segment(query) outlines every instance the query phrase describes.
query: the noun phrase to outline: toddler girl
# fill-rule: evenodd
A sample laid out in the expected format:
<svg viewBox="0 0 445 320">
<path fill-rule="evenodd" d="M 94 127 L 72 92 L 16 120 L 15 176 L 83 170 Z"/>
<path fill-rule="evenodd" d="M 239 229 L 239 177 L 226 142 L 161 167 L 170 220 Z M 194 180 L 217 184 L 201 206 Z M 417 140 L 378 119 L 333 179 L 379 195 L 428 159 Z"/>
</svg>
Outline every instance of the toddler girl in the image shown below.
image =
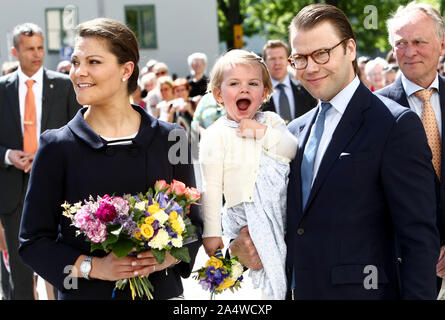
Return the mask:
<svg viewBox="0 0 445 320">
<path fill-rule="evenodd" d="M 223 247 L 221 225 L 225 236 L 231 238 L 236 238 L 241 228 L 248 226 L 250 235 L 262 261 L 263 269 L 249 272 L 255 288 L 261 287 L 265 297 L 271 299 L 284 299 L 286 294 L 286 277 L 285 270 L 286 248 L 284 239 L 285 229 L 287 187 L 290 161 L 294 158 L 297 148 L 296 138 L 288 131 L 284 122 L 275 112 L 258 112 L 259 107 L 271 96 L 273 89 L 269 73 L 263 60 L 255 54 L 242 50 L 231 50 L 218 59 L 212 71 L 209 87 L 218 103 L 225 107 L 227 115 L 220 118 L 204 131 L 200 143 L 200 160 L 202 175 L 202 208 L 204 224 L 203 244 L 208 255 L 213 255 L 216 250 Z M 222 209 L 223 195 L 225 203 Z"/>
</svg>

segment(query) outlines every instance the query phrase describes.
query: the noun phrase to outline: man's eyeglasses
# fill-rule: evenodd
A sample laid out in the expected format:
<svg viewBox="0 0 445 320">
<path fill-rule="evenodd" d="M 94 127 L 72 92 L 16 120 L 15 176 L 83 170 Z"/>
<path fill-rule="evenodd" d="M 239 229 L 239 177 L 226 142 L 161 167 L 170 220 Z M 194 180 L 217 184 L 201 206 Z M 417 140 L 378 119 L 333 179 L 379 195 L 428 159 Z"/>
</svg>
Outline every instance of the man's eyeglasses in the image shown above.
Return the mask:
<svg viewBox="0 0 445 320">
<path fill-rule="evenodd" d="M 308 57 L 310 56 L 315 63 L 320 64 L 325 64 L 329 62 L 330 56 L 330 52 L 335 48 L 345 41 L 349 39 L 349 38 L 344 39 L 334 46 L 330 48 L 317 50 L 307 55 L 295 54 L 297 55 L 291 55 L 288 59 L 288 61 L 293 68 L 299 70 L 306 68 L 308 63 Z"/>
</svg>

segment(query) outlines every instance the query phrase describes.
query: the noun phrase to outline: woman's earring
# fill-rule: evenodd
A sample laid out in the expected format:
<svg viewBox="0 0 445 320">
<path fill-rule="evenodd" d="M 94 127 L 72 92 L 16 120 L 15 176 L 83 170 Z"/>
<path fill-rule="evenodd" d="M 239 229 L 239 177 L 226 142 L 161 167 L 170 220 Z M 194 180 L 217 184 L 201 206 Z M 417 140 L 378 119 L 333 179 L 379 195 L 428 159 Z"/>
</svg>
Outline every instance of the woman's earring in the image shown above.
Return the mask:
<svg viewBox="0 0 445 320">
<path fill-rule="evenodd" d="M 122 82 L 125 82 L 127 79 L 126 78 L 122 78 Z"/>
</svg>

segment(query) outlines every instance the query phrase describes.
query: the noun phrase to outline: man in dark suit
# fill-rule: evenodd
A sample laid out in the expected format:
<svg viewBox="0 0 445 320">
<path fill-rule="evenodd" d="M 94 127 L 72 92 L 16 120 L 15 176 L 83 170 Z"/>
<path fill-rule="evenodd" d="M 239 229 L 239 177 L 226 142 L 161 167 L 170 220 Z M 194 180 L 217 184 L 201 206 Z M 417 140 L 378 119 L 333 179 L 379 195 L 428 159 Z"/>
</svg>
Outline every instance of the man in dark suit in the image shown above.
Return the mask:
<svg viewBox="0 0 445 320">
<path fill-rule="evenodd" d="M 304 114 L 316 106 L 317 102 L 307 91 L 301 84 L 296 85 L 290 78 L 287 70 L 289 51 L 287 44 L 280 40 L 269 40 L 263 48 L 263 58 L 269 70 L 274 88 L 274 93 L 268 102 L 263 104 L 262 111 L 272 111 L 278 113 L 287 123 L 296 118 Z"/>
<path fill-rule="evenodd" d="M 36 24 L 26 23 L 15 27 L 13 31 L 13 44 L 12 53 L 18 60 L 20 64 L 19 69 L 15 72 L 0 78 L 0 218 L 4 226 L 9 256 L 11 272 L 11 281 L 14 287 L 11 299 L 33 299 L 33 272 L 23 264 L 18 255 L 18 234 L 20 225 L 23 203 L 27 187 L 28 180 L 38 142 L 38 136 L 47 129 L 57 128 L 62 126 L 70 120 L 81 106 L 77 102 L 72 84 L 67 76 L 43 68 L 44 52 L 43 32 Z"/>
<path fill-rule="evenodd" d="M 437 66 L 441 56 L 445 54 L 444 25 L 441 15 L 432 5 L 411 3 L 406 6 L 401 6 L 387 22 L 388 27 L 389 41 L 402 73 L 394 83 L 376 92 L 378 94 L 385 96 L 414 111 L 421 117 L 423 123 L 427 125 L 425 128 L 433 155 L 433 164 L 435 168 L 438 199 L 438 208 L 437 223 L 441 237 L 442 248 L 437 268 L 438 276 L 445 278 L 445 260 L 444 256 L 445 230 L 445 185 L 440 183 L 444 178 L 445 159 L 442 154 L 445 147 L 442 133 L 445 127 L 444 123 L 445 99 L 445 79 L 437 73 Z M 418 95 L 425 89 L 431 90 L 429 104 L 427 108 Z M 428 126 L 429 121 L 426 116 L 430 105 L 433 111 L 432 119 L 433 129 Z M 437 138 L 437 147 L 435 147 L 434 134 Z"/>
<path fill-rule="evenodd" d="M 435 221 L 436 216 L 434 171 L 431 161 L 431 153 L 421 121 L 414 112 L 386 98 L 378 98 L 361 83 L 357 75 L 356 46 L 352 29 L 344 13 L 333 5 L 315 4 L 303 8 L 292 21 L 290 28 L 292 55 L 291 60 L 300 80 L 307 90 L 321 101 L 316 108 L 289 124 L 289 130 L 299 139 L 299 150 L 291 166 L 289 180 L 287 210 L 287 258 L 288 282 L 292 298 L 301 299 L 434 299 L 436 295 L 435 271 L 439 250 L 439 237 Z M 403 251 L 404 263 L 398 266 L 397 246 Z M 245 239 L 236 239 L 232 254 L 240 251 L 238 243 L 246 243 Z M 246 262 L 255 262 L 253 254 L 245 254 Z"/>
</svg>

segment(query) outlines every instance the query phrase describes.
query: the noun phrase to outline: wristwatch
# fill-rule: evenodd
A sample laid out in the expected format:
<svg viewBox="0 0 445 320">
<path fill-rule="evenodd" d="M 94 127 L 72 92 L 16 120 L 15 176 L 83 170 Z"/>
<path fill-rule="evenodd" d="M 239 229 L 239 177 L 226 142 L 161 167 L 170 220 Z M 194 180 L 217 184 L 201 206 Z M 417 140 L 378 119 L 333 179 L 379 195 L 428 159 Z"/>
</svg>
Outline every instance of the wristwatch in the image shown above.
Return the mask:
<svg viewBox="0 0 445 320">
<path fill-rule="evenodd" d="M 92 256 L 88 256 L 81 264 L 80 267 L 80 271 L 83 277 L 88 280 L 90 279 L 89 276 L 91 269 L 91 262 L 93 257 Z"/>
</svg>

